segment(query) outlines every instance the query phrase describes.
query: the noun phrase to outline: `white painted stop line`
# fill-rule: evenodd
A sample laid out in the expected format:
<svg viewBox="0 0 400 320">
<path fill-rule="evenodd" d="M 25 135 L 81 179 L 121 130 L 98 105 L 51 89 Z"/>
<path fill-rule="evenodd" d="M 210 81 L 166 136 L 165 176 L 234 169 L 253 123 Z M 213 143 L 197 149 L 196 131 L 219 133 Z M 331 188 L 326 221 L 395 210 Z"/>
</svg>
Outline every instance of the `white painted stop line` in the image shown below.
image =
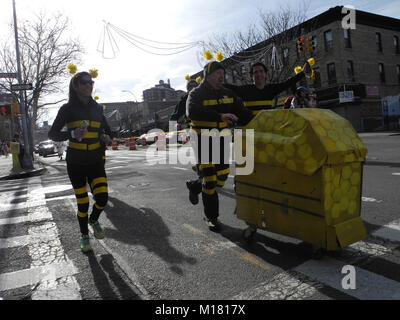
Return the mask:
<svg viewBox="0 0 400 320">
<path fill-rule="evenodd" d="M 396 175 L 400 176 L 400 173 L 392 173 L 392 175 Z"/>
</svg>

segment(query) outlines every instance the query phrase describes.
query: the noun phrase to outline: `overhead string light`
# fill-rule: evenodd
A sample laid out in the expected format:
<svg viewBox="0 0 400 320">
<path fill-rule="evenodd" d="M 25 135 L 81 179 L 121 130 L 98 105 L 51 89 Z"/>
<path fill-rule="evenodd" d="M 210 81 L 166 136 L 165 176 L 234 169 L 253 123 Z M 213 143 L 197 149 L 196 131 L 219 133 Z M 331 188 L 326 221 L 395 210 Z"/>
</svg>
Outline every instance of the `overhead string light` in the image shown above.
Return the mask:
<svg viewBox="0 0 400 320">
<path fill-rule="evenodd" d="M 251 61 L 256 61 L 260 60 L 266 56 L 273 48 L 273 45 L 268 45 L 258 49 L 250 50 L 245 50 L 238 53 L 234 53 L 233 55 L 229 57 L 229 60 L 242 64 L 250 60 Z M 203 46 L 203 52 L 199 51 L 197 51 L 197 55 L 196 55 L 199 66 L 202 67 L 204 64 L 206 60 L 205 61 L 203 53 L 205 49 Z"/>
<path fill-rule="evenodd" d="M 178 54 L 185 51 L 189 50 L 202 44 L 202 42 L 192 42 L 184 43 L 166 42 L 156 41 L 139 36 L 126 31 L 110 23 L 105 23 L 103 35 L 100 39 L 98 49 L 102 54 L 105 58 L 106 46 L 107 43 L 111 49 L 112 57 L 115 57 L 116 49 L 118 49 L 113 33 L 117 34 L 124 39 L 137 48 L 149 54 L 165 56 Z"/>
</svg>

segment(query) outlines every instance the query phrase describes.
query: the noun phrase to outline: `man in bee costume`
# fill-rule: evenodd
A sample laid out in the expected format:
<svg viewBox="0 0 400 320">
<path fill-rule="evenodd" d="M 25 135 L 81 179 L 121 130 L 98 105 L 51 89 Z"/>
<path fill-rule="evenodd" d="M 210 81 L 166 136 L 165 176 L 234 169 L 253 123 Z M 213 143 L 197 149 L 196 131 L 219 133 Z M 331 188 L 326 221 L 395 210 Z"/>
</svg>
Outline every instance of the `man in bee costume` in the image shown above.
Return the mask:
<svg viewBox="0 0 400 320">
<path fill-rule="evenodd" d="M 95 237 L 99 239 L 104 238 L 104 229 L 98 220 L 100 215 L 107 203 L 108 199 L 108 187 L 103 158 L 103 152 L 102 143 L 108 144 L 111 139 L 109 135 L 103 134 L 104 128 L 108 127 L 103 113 L 103 109 L 92 97 L 93 86 L 94 82 L 88 72 L 79 72 L 71 79 L 69 89 L 69 101 L 61 107 L 53 124 L 48 134 L 49 139 L 56 141 L 62 141 L 69 140 L 69 144 L 66 156 L 67 168 L 68 174 L 76 196 L 78 209 L 77 214 L 81 234 L 80 243 L 83 252 L 87 252 L 91 250 L 89 239 L 88 222 L 92 226 Z M 90 186 L 95 200 L 90 217 L 88 217 L 89 205 L 89 199 L 86 185 L 88 182 Z M 65 125 L 68 131 L 61 131 Z"/>
<path fill-rule="evenodd" d="M 219 211 L 219 206 L 218 195 L 216 191 L 216 187 L 223 187 L 229 173 L 229 156 L 224 156 L 225 149 L 222 136 L 219 137 L 220 141 L 220 149 L 215 152 L 220 152 L 220 159 L 219 163 L 212 163 L 212 152 L 214 151 L 212 147 L 212 137 L 207 135 L 202 129 L 217 129 L 219 132 L 230 125 L 237 122 L 240 125 L 246 125 L 253 117 L 251 111 L 245 108 L 237 95 L 230 90 L 223 87 L 225 76 L 225 70 L 221 63 L 213 61 L 207 64 L 204 68 L 204 79 L 198 87 L 192 90 L 189 94 L 186 105 L 186 114 L 191 120 L 191 135 L 196 134 L 195 139 L 191 138 L 199 166 L 200 174 L 202 178 L 201 192 L 204 208 L 205 220 L 211 231 L 217 231 L 221 228 L 218 221 Z M 209 140 L 209 150 L 201 150 L 202 142 L 202 137 Z M 209 151 L 208 157 L 202 157 L 202 153 Z M 190 192 L 198 193 L 198 190 L 191 190 L 192 186 L 188 186 Z M 197 188 L 194 183 L 193 188 Z"/>
<path fill-rule="evenodd" d="M 266 84 L 267 74 L 267 68 L 262 62 L 255 62 L 250 69 L 250 74 L 253 84 L 251 85 L 246 85 L 238 86 L 230 84 L 224 84 L 224 86 L 233 91 L 243 100 L 244 106 L 250 109 L 253 113 L 255 115 L 263 110 L 273 109 L 273 101 L 276 96 L 283 91 L 292 87 L 295 87 L 297 82 L 304 78 L 305 74 L 311 72 L 311 68 L 308 62 L 305 63 L 301 72 L 285 81 L 280 83 Z"/>
</svg>

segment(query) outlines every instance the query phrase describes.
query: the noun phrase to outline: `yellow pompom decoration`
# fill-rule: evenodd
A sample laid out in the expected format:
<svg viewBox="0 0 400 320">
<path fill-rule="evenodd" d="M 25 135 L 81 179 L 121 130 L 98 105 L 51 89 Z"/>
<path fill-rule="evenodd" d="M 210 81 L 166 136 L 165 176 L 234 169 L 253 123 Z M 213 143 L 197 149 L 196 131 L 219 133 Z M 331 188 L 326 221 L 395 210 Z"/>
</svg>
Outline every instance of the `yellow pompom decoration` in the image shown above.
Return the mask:
<svg viewBox="0 0 400 320">
<path fill-rule="evenodd" d="M 306 61 L 308 62 L 310 66 L 312 66 L 316 63 L 315 62 L 314 58 L 310 58 Z"/>
<path fill-rule="evenodd" d="M 199 83 L 200 83 L 202 79 L 201 78 L 200 76 L 196 78 L 196 82 Z"/>
<path fill-rule="evenodd" d="M 69 73 L 73 75 L 74 74 L 77 72 L 77 66 L 75 64 L 71 63 L 67 65 L 67 70 L 68 68 Z"/>
<path fill-rule="evenodd" d="M 96 69 L 91 69 L 90 68 L 89 73 L 93 79 L 97 77 L 98 75 L 98 70 Z"/>
<path fill-rule="evenodd" d="M 294 70 L 297 75 L 298 73 L 302 72 L 303 69 L 301 68 L 303 67 L 297 66 Z"/>
<path fill-rule="evenodd" d="M 222 53 L 221 52 L 217 52 L 216 55 L 216 60 L 220 62 L 220 61 L 224 60 L 222 59 L 224 58 Z"/>
<path fill-rule="evenodd" d="M 213 56 L 209 50 L 208 50 L 204 52 L 204 58 L 208 60 L 210 60 L 214 57 Z"/>
<path fill-rule="evenodd" d="M 185 78 L 188 82 L 190 80 L 190 76 L 188 75 L 186 75 Z"/>
<path fill-rule="evenodd" d="M 99 97 L 98 96 L 94 96 L 94 100 L 97 100 L 95 101 L 99 100 Z"/>
</svg>

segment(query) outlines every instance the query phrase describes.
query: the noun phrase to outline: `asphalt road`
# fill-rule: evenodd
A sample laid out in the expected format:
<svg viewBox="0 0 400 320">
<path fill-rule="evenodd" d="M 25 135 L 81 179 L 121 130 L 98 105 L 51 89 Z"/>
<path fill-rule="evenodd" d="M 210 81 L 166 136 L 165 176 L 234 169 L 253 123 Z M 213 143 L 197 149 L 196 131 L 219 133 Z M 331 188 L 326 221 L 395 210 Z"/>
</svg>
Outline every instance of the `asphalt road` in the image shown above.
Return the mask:
<svg viewBox="0 0 400 320">
<path fill-rule="evenodd" d="M 35 224 L 51 223 L 47 230 L 57 229 L 56 238 L 60 243 L 54 255 L 63 257 L 72 271 L 58 276 L 67 279 L 63 298 L 90 299 L 180 299 L 210 300 L 217 299 L 281 299 L 321 300 L 338 299 L 400 299 L 400 277 L 397 272 L 400 261 L 400 229 L 398 192 L 400 185 L 400 134 L 360 134 L 368 150 L 363 177 L 362 217 L 369 235 L 367 239 L 337 252 L 330 253 L 319 261 L 310 259 L 310 246 L 299 240 L 264 231 L 257 231 L 253 244 L 249 245 L 242 239 L 242 231 L 248 226 L 234 215 L 235 203 L 232 172 L 220 194 L 220 217 L 223 227 L 220 233 L 211 232 L 204 223 L 202 201 L 194 207 L 189 201 L 185 182 L 195 176 L 190 164 L 162 163 L 168 150 L 157 156 L 146 154 L 145 150 L 107 150 L 106 168 L 109 186 L 109 204 L 100 219 L 105 228 L 106 236 L 104 240 L 92 239 L 93 253 L 86 255 L 80 252 L 75 199 L 66 172 L 66 164 L 55 155 L 40 159 L 47 167 L 48 172 L 39 177 L 1 183 L 2 190 L 9 192 L 7 200 L 26 208 L 37 208 L 35 194 L 45 194 L 34 215 L 47 213 L 51 218 L 44 218 Z M 30 246 L 20 247 L 16 245 L 0 247 L 0 257 L 7 257 L 12 263 L 0 263 L 0 274 L 10 274 L 16 270 L 32 270 Z M 7 299 L 33 298 L 40 287 L 34 286 L 28 280 L 19 286 L 0 287 L 0 297 Z M 31 222 L 19 222 L 20 229 L 8 224 L 0 225 L 0 237 L 17 238 L 30 231 Z M 354 266 L 357 272 L 357 289 L 344 289 L 342 284 L 344 264 Z M 0 217 L 19 217 L 21 213 L 18 208 L 3 205 Z M 171 149 L 171 156 L 191 150 L 185 146 L 177 149 Z M 49 290 L 41 289 L 42 294 L 49 294 Z M 386 233 L 388 226 L 392 233 Z"/>
</svg>

